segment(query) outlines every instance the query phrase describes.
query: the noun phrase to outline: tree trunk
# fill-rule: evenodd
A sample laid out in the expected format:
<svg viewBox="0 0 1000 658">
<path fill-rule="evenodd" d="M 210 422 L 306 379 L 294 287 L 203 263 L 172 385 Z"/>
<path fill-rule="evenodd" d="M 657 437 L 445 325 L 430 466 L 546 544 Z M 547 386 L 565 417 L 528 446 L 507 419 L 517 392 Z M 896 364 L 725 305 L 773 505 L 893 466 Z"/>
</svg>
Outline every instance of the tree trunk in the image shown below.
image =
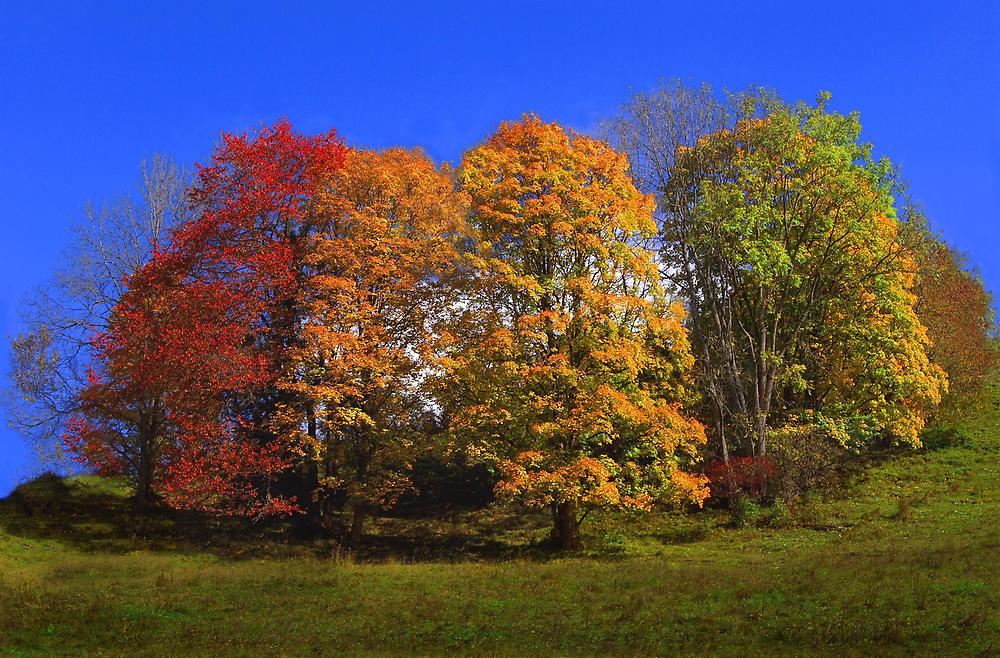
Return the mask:
<svg viewBox="0 0 1000 658">
<path fill-rule="evenodd" d="M 320 506 L 315 497 L 319 484 L 319 474 L 318 465 L 314 460 L 310 459 L 303 467 L 300 494 L 300 501 L 304 502 L 305 514 L 310 522 L 317 523 L 320 521 Z"/>
<path fill-rule="evenodd" d="M 756 456 L 761 457 L 766 456 L 768 419 L 773 395 L 775 377 L 773 369 L 769 369 L 765 371 L 764 382 L 758 387 L 761 392 L 757 406 L 757 437 Z"/>
<path fill-rule="evenodd" d="M 364 525 L 368 512 L 366 506 L 359 504 L 353 506 L 352 520 L 350 530 L 348 543 L 352 549 L 356 549 L 360 547 L 363 536 L 364 529 Z"/>
<path fill-rule="evenodd" d="M 716 399 L 715 405 L 717 410 L 717 433 L 719 438 L 723 461 L 728 466 L 730 462 L 730 459 L 727 440 L 725 432 L 725 416 L 722 404 Z"/>
<path fill-rule="evenodd" d="M 553 531 L 553 538 L 560 549 L 570 551 L 580 550 L 582 546 L 579 533 L 579 521 L 577 513 L 577 505 L 576 501 L 555 504 L 553 511 L 554 524 Z"/>
<path fill-rule="evenodd" d="M 767 416 L 766 413 L 759 413 L 757 421 L 757 436 L 756 457 L 762 457 L 766 455 Z"/>
<path fill-rule="evenodd" d="M 133 505 L 136 510 L 146 510 L 154 504 L 155 500 L 153 489 L 153 484 L 155 464 L 155 448 L 154 444 L 156 431 L 150 422 L 140 421 L 139 435 L 138 439 L 139 445 L 139 459 L 137 467 L 136 487 L 133 500 Z"/>
<path fill-rule="evenodd" d="M 309 520 L 315 523 L 320 522 L 321 512 L 321 506 L 315 496 L 319 487 L 319 466 L 314 456 L 310 454 L 304 467 L 301 497 L 305 503 L 305 511 Z M 313 441 L 317 441 L 317 423 L 313 406 L 311 404 L 306 406 L 307 434 Z"/>
</svg>

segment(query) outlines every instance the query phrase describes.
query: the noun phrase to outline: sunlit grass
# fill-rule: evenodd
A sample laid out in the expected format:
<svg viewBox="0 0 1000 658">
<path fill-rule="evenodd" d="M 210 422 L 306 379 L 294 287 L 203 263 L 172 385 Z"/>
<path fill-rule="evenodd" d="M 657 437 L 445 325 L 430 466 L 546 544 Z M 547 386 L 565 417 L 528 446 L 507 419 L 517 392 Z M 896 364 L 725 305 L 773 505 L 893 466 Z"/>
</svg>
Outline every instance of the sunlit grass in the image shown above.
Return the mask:
<svg viewBox="0 0 1000 658">
<path fill-rule="evenodd" d="M 202 527 L 199 520 L 177 521 L 170 516 L 135 518 L 118 483 L 97 478 L 39 480 L 0 506 L 0 644 L 5 655 L 494 655 L 995 655 L 999 650 L 1000 462 L 998 413 L 989 409 L 966 419 L 967 445 L 891 456 L 850 478 L 842 489 L 822 492 L 791 506 L 782 527 L 733 528 L 726 511 L 629 517 L 598 515 L 584 525 L 588 551 L 567 559 L 544 550 L 545 517 L 520 518 L 511 510 L 493 510 L 428 521 L 385 520 L 376 525 L 362 563 L 344 559 L 335 541 L 289 541 L 286 528 Z"/>
</svg>

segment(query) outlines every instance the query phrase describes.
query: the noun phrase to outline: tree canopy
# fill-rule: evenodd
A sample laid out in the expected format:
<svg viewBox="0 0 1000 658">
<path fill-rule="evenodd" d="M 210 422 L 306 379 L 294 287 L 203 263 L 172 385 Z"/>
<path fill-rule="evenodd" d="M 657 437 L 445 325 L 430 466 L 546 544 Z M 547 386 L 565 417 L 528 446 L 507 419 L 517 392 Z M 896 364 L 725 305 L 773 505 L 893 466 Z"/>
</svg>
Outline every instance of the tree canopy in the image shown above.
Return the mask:
<svg viewBox="0 0 1000 658">
<path fill-rule="evenodd" d="M 994 311 L 982 282 L 907 199 L 899 172 L 862 140 L 859 115 L 831 112 L 825 93 L 814 103 L 789 104 L 761 88 L 720 96 L 674 83 L 631 99 L 598 139 L 530 115 L 506 123 L 464 156 L 459 166 L 437 165 L 421 150 L 349 148 L 335 132 L 303 136 L 284 120 L 245 135 L 227 134 L 190 182 L 163 158 L 146 169 L 144 198 L 91 215 L 64 271 L 31 305 L 26 331 L 11 341 L 14 422 L 37 437 L 56 438 L 77 460 L 98 471 L 125 474 L 135 482 L 136 503 L 258 518 L 296 514 L 319 526 L 349 510 L 348 542 L 357 546 L 367 517 L 388 511 L 415 491 L 414 464 L 432 462 L 478 468 L 498 500 L 550 510 L 553 540 L 562 548 L 579 548 L 579 524 L 595 508 L 648 511 L 663 505 L 701 507 L 710 495 L 758 495 L 781 468 L 767 461 L 773 447 L 862 451 L 888 445 L 919 447 L 926 423 L 943 407 L 975 396 L 995 362 Z"/>
<path fill-rule="evenodd" d="M 601 142 L 527 115 L 519 122 L 504 124 L 486 143 L 466 154 L 459 174 L 462 190 L 469 195 L 475 241 L 469 257 L 475 274 L 464 319 L 469 336 L 458 344 L 446 366 L 461 398 L 453 429 L 469 438 L 478 452 L 498 460 L 502 476 L 498 492 L 554 509 L 556 537 L 563 546 L 575 547 L 579 520 L 589 506 L 619 506 L 645 509 L 663 499 L 702 501 L 705 495 L 704 482 L 680 469 L 696 460 L 704 435 L 701 425 L 680 410 L 692 361 L 680 306 L 668 304 L 661 290 L 655 255 L 647 246 L 655 231 L 652 199 L 638 191 L 629 178 L 626 158 Z"/>
</svg>

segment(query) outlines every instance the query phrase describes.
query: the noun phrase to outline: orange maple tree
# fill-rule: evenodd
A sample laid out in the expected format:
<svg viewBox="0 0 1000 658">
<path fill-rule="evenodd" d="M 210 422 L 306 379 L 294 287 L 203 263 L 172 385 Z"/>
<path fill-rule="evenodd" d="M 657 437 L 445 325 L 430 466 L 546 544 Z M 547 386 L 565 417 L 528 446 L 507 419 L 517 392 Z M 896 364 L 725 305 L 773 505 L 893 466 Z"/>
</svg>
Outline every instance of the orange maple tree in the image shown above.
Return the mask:
<svg viewBox="0 0 1000 658">
<path fill-rule="evenodd" d="M 454 295 L 452 279 L 456 271 L 458 238 L 463 234 L 464 208 L 447 169 L 439 169 L 420 151 L 392 149 L 381 152 L 352 150 L 344 166 L 324 178 L 313 199 L 315 230 L 304 257 L 309 274 L 298 301 L 304 312 L 299 338 L 279 384 L 304 406 L 282 405 L 275 421 L 297 454 L 316 469 L 315 501 L 340 500 L 353 509 L 352 544 L 359 541 L 365 517 L 372 511 L 390 506 L 409 485 L 407 473 L 431 410 L 421 388 L 438 321 L 448 314 Z"/>
<path fill-rule="evenodd" d="M 461 189 L 469 195 L 475 243 L 468 258 L 474 276 L 463 305 L 462 322 L 455 331 L 441 382 L 454 436 L 461 438 L 467 450 L 497 463 L 501 476 L 497 494 L 553 510 L 553 539 L 566 549 L 579 547 L 579 524 L 594 507 L 648 508 L 660 501 L 703 501 L 707 493 L 704 479 L 684 469 L 696 462 L 705 438 L 703 427 L 683 412 L 692 360 L 681 306 L 669 304 L 660 289 L 658 267 L 647 240 L 655 233 L 652 198 L 638 192 L 630 179 L 626 158 L 604 143 L 526 115 L 520 122 L 504 123 L 487 142 L 465 155 L 460 171 Z"/>
</svg>

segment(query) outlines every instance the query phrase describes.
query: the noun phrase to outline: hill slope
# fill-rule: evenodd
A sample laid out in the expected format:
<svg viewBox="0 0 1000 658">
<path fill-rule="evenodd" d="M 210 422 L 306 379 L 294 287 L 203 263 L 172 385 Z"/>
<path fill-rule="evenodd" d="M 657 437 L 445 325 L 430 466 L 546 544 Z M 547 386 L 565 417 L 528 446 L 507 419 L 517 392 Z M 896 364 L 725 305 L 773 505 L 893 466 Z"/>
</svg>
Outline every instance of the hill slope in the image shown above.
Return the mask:
<svg viewBox="0 0 1000 658">
<path fill-rule="evenodd" d="M 996 655 L 1000 650 L 1000 526 L 1000 413 L 989 407 L 963 421 L 970 440 L 964 445 L 894 456 L 854 477 L 842 492 L 795 508 L 791 527 L 734 529 L 724 512 L 588 521 L 590 554 L 562 559 L 532 549 L 505 560 L 544 528 L 544 521 L 509 525 L 511 519 L 489 514 L 421 529 L 430 535 L 399 555 L 421 558 L 417 545 L 436 546 L 440 555 L 454 555 L 454 546 L 462 546 L 461 563 L 438 561 L 354 563 L 331 558 L 329 542 L 288 543 L 284 529 L 206 528 L 203 522 L 184 523 L 169 517 L 132 517 L 116 483 L 95 478 L 43 479 L 21 488 L 0 507 L 0 655 L 445 655 Z M 400 529 L 402 521 L 383 521 L 371 543 Z"/>
</svg>

